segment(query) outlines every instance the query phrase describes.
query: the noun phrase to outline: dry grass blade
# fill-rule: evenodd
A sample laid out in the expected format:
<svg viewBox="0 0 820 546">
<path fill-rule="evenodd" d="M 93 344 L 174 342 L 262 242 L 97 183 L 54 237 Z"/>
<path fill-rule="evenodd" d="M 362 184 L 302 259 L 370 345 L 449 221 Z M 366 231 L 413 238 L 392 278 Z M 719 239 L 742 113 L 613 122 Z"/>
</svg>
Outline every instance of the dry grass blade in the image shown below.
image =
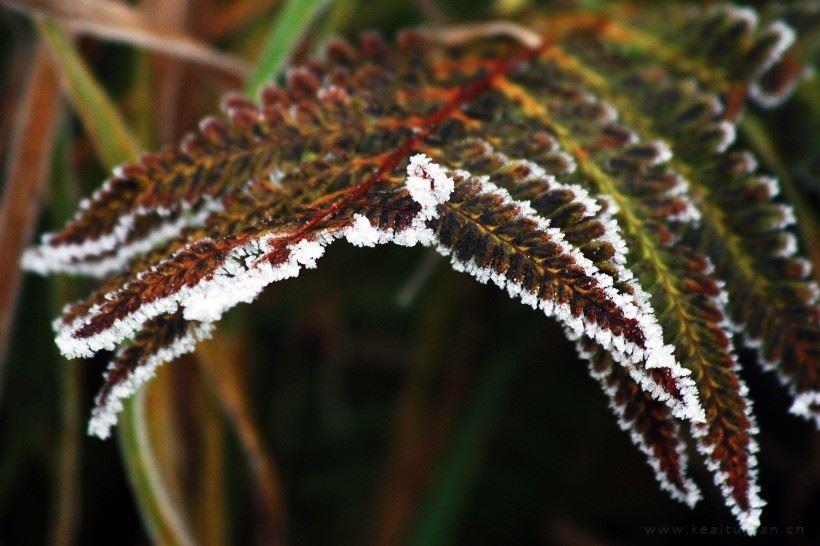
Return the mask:
<svg viewBox="0 0 820 546">
<path fill-rule="evenodd" d="M 392 433 L 393 442 L 386 456 L 377 494 L 373 507 L 374 519 L 371 545 L 396 544 L 405 532 L 431 472 L 434 459 L 440 448 L 440 444 L 452 425 L 451 406 L 458 406 L 459 399 L 453 404 L 443 404 L 442 411 L 427 402 L 436 380 L 436 367 L 441 360 L 436 353 L 444 342 L 442 336 L 448 315 L 441 306 L 429 306 L 421 320 L 422 324 L 416 345 L 417 353 L 397 403 Z"/>
<path fill-rule="evenodd" d="M 77 543 L 80 520 L 81 476 L 81 439 L 80 400 L 82 396 L 82 367 L 74 362 L 68 362 L 61 370 L 62 389 L 60 442 L 56 462 L 58 467 L 53 504 L 53 513 L 50 525 L 50 544 L 57 546 L 70 546 Z"/>
<path fill-rule="evenodd" d="M 541 35 L 515 23 L 501 20 L 473 24 L 453 25 L 433 28 L 428 32 L 424 31 L 429 38 L 440 43 L 453 46 L 464 44 L 477 39 L 495 37 L 507 37 L 516 41 L 529 48 L 535 49 L 541 47 L 545 40 Z"/>
<path fill-rule="evenodd" d="M 0 344 L 0 367 L 4 360 L 9 341 L 12 321 L 19 291 L 21 272 L 19 262 L 23 250 L 33 236 L 48 175 L 54 134 L 59 110 L 59 83 L 45 51 L 38 49 L 28 82 L 23 91 L 10 147 L 9 169 L 0 203 L 0 279 Z"/>
<path fill-rule="evenodd" d="M 121 454 L 128 470 L 127 474 L 143 515 L 143 521 L 155 544 L 168 544 L 191 545 L 195 544 L 186 522 L 162 485 L 161 472 L 154 454 L 148 432 L 143 398 L 146 390 L 141 390 L 135 398 L 126 402 L 124 419 L 119 429 Z"/>
<path fill-rule="evenodd" d="M 191 374 L 195 377 L 194 386 L 194 409 L 197 416 L 197 425 L 199 440 L 197 450 L 189 454 L 189 458 L 196 460 L 195 471 L 199 476 L 192 495 L 191 517 L 195 528 L 199 544 L 206 546 L 218 546 L 228 543 L 227 539 L 230 521 L 228 514 L 228 504 L 225 487 L 226 483 L 226 455 L 225 428 L 218 404 L 205 385 L 206 381 L 201 373 Z"/>
<path fill-rule="evenodd" d="M 200 371 L 192 372 L 184 369 L 191 396 L 177 401 L 177 405 L 188 405 L 191 414 L 188 418 L 196 431 L 190 435 L 195 437 L 195 443 L 189 437 L 186 469 L 187 475 L 195 481 L 189 487 L 188 508 L 198 544 L 202 546 L 221 546 L 229 543 L 228 536 L 231 522 L 229 518 L 226 472 L 230 467 L 227 458 L 225 426 L 218 402 L 209 390 L 206 379 Z"/>
<path fill-rule="evenodd" d="M 29 73 L 30 61 L 30 52 L 20 48 L 12 50 L 2 75 L 3 81 L 3 87 L 0 93 L 0 165 L 5 166 L 9 159 L 6 152 L 11 136 L 14 117 L 17 105 L 17 99 Z"/>
<path fill-rule="evenodd" d="M 177 61 L 159 56 L 155 56 L 151 60 L 154 78 L 156 82 L 156 106 L 152 108 L 158 141 L 163 144 L 171 142 L 175 138 L 177 117 L 180 106 L 179 102 L 181 86 L 184 74 L 184 65 Z M 157 23 L 164 31 L 173 32 L 184 32 L 186 28 L 186 21 L 190 13 L 190 2 L 186 0 L 145 0 L 139 5 L 144 12 L 156 14 Z"/>
<path fill-rule="evenodd" d="M 278 4 L 279 0 L 235 0 L 214 13 L 199 11 L 193 14 L 201 24 L 196 25 L 204 29 L 203 33 L 211 40 L 216 40 L 228 36 Z"/>
<path fill-rule="evenodd" d="M 252 415 L 251 402 L 248 398 L 249 391 L 246 380 L 242 373 L 242 363 L 247 361 L 247 340 L 241 332 L 231 332 L 230 336 L 217 331 L 211 340 L 205 341 L 196 352 L 197 359 L 212 387 L 245 452 L 254 485 L 264 512 L 258 522 L 265 543 L 271 540 L 273 544 L 282 545 L 286 543 L 286 524 L 287 518 L 284 496 L 277 466 L 267 452 L 258 427 Z"/>
<path fill-rule="evenodd" d="M 218 69 L 232 75 L 243 78 L 249 74 L 249 65 L 241 59 L 218 51 L 183 32 L 169 30 L 163 26 L 155 23 L 153 19 L 126 5 L 106 0 L 4 0 L 3 4 L 11 8 L 30 14 L 50 17 L 59 21 L 72 31 L 136 45 Z"/>
</svg>

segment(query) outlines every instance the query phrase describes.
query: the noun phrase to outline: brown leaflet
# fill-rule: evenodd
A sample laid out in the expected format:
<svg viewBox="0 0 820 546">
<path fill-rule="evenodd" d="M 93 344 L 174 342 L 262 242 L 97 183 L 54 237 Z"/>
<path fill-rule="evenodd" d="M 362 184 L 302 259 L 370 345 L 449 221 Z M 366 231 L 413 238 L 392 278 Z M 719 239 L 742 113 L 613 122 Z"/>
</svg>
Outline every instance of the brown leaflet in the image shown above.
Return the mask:
<svg viewBox="0 0 820 546">
<path fill-rule="evenodd" d="M 198 296 L 191 292 L 197 286 L 206 291 L 218 288 L 214 284 L 216 276 L 225 280 L 227 290 L 233 279 L 246 274 L 253 276 L 261 262 L 266 262 L 270 268 L 286 264 L 295 268 L 283 272 L 285 278 L 298 273 L 297 262 L 307 265 L 312 263 L 313 258 L 293 255 L 299 243 L 321 240 L 328 234 L 337 233 L 353 224 L 355 215 L 367 212 L 368 206 L 384 211 L 386 221 L 383 229 L 408 227 L 419 207 L 405 194 L 394 199 L 390 194 L 377 196 L 379 200 L 360 206 L 352 206 L 342 209 L 332 218 L 314 225 L 311 230 L 305 231 L 303 226 L 312 218 L 312 211 L 307 210 L 272 223 L 268 222 L 246 226 L 232 234 L 216 239 L 206 236 L 188 243 L 150 268 L 134 274 L 120 287 L 108 293 L 97 305 L 90 307 L 87 316 L 74 319 L 69 323 L 64 322 L 59 339 L 66 351 L 86 356 L 102 348 L 113 348 L 113 344 L 139 330 L 143 322 L 167 307 L 167 311 L 173 311 L 183 299 L 193 305 Z M 275 248 L 278 261 L 272 262 L 265 256 Z M 256 296 L 252 291 L 239 299 Z M 117 332 L 114 336 L 107 333 L 112 327 Z"/>
<path fill-rule="evenodd" d="M 636 291 L 624 267 L 626 247 L 610 210 L 611 203 L 594 201 L 581 186 L 562 184 L 552 177 L 573 172 L 576 167 L 573 159 L 558 148 L 557 142 L 540 128 L 527 126 L 529 133 L 507 134 L 508 139 L 501 139 L 498 144 L 500 150 L 532 159 L 523 160 L 497 151 L 484 139 L 500 140 L 495 136 L 515 127 L 516 121 L 504 118 L 500 123 L 489 122 L 479 135 L 462 138 L 458 131 L 448 131 L 458 136 L 445 145 L 443 156 L 455 162 L 457 166 L 477 175 L 486 175 L 494 183 L 509 191 L 515 200 L 528 202 L 540 216 L 562 231 L 568 242 L 575 246 L 603 272 L 612 277 L 618 289 L 629 295 Z M 678 416 L 685 418 L 696 413 L 696 400 L 692 399 L 692 380 L 675 375 L 667 368 L 648 368 L 625 361 L 627 368 L 651 395 L 669 404 Z M 534 135 L 524 142 L 525 135 Z"/>
<path fill-rule="evenodd" d="M 688 475 L 686 445 L 681 429 L 667 406 L 648 395 L 623 367 L 616 364 L 610 355 L 589 339 L 584 339 L 577 342 L 578 355 L 589 360 L 590 373 L 598 381 L 609 400 L 610 406 L 617 417 L 620 428 L 628 432 L 633 443 L 646 455 L 659 483 L 673 498 L 693 507 L 701 497 L 700 492 Z"/>
<path fill-rule="evenodd" d="M 199 225 L 211 211 L 220 209 L 222 196 L 241 190 L 248 181 L 270 176 L 275 181 L 277 177 L 297 167 L 306 159 L 348 157 L 354 162 L 365 156 L 380 162 L 378 154 L 407 155 L 409 149 L 396 150 L 419 139 L 412 131 L 424 130 L 425 123 L 434 125 L 455 114 L 458 106 L 485 87 L 496 71 L 504 71 L 523 60 L 515 56 L 505 61 L 487 61 L 466 67 L 468 72 L 450 70 L 436 84 L 448 87 L 417 90 L 419 65 L 394 63 L 384 43 L 369 35 L 362 40 L 361 52 L 340 41 L 334 42 L 327 49 L 327 64 L 313 63 L 289 70 L 286 89 L 266 88 L 260 107 L 237 95 L 227 96 L 222 105 L 228 119 L 210 117 L 201 121 L 199 133 L 189 135 L 178 149 L 168 148 L 159 153 L 145 154 L 138 164 L 122 166 L 61 231 L 44 237 L 43 246 L 28 253 L 27 268 L 42 272 L 57 270 L 80 271 L 84 261 L 99 262 L 99 258 L 115 251 L 121 256 L 107 260 L 107 265 L 93 264 L 89 269 L 102 274 L 123 267 L 128 260 L 189 225 Z M 411 37 L 400 40 L 399 58 L 404 61 L 423 52 Z M 398 81 L 389 71 L 393 64 L 401 70 Z M 409 102 L 402 97 L 409 92 L 416 98 Z"/>
<path fill-rule="evenodd" d="M 440 206 L 440 216 L 431 224 L 437 235 L 439 253 L 450 255 L 453 268 L 469 273 L 483 283 L 492 282 L 509 293 L 513 297 L 556 318 L 578 334 L 584 333 L 597 339 L 611 350 L 628 355 L 626 359 L 654 361 L 656 367 L 666 367 L 670 365 L 663 355 L 666 348 L 657 345 L 657 332 L 652 326 L 654 318 L 638 309 L 627 297 L 612 286 L 612 279 L 602 273 L 574 247 L 568 244 L 559 230 L 552 227 L 526 203 L 513 200 L 506 191 L 499 188 L 485 178 L 473 177 L 467 172 L 456 171 L 454 175 L 456 181 L 455 190 L 450 200 Z"/>
<path fill-rule="evenodd" d="M 104 383 L 95 398 L 95 405 L 88 427 L 88 433 L 103 439 L 109 436 L 111 427 L 116 423 L 118 413 L 123 409 L 122 401 L 136 392 L 140 386 L 152 378 L 159 366 L 194 350 L 196 343 L 210 336 L 213 328 L 211 324 L 185 320 L 181 312 L 177 312 L 161 315 L 147 322 L 130 344 L 121 348 L 112 360 L 104 377 Z"/>
</svg>

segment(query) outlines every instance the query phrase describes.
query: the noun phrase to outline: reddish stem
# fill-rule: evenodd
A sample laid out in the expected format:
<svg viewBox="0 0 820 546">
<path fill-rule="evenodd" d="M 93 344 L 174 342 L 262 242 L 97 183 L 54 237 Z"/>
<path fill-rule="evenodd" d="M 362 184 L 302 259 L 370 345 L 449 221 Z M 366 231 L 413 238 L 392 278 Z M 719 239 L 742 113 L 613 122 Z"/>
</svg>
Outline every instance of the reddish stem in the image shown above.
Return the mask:
<svg viewBox="0 0 820 546">
<path fill-rule="evenodd" d="M 301 228 L 293 234 L 285 238 L 283 244 L 263 257 L 259 261 L 266 260 L 273 264 L 280 263 L 286 255 L 288 245 L 303 238 L 321 223 L 329 219 L 342 208 L 365 195 L 380 179 L 399 165 L 403 159 L 415 150 L 419 143 L 428 137 L 439 125 L 458 111 L 460 107 L 491 87 L 498 78 L 508 74 L 521 65 L 537 56 L 550 46 L 550 42 L 545 42 L 541 47 L 526 50 L 520 54 L 504 60 L 489 63 L 491 67 L 488 73 L 475 81 L 458 90 L 454 96 L 443 104 L 438 110 L 414 124 L 414 134 L 406 139 L 401 145 L 382 160 L 377 170 L 364 181 L 348 190 L 346 195 L 326 207 L 315 212 L 310 220 Z"/>
</svg>

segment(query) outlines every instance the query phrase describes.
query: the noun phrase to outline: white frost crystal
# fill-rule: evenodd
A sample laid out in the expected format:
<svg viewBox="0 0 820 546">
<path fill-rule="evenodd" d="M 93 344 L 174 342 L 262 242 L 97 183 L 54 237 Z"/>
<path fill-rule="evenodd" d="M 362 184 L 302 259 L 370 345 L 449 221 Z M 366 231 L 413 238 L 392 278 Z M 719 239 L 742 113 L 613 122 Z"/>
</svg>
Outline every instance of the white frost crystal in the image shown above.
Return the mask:
<svg viewBox="0 0 820 546">
<path fill-rule="evenodd" d="M 411 157 L 407 170 L 406 186 L 412 198 L 422 206 L 422 215 L 427 216 L 432 213 L 437 205 L 447 200 L 454 189 L 454 180 L 450 178 L 442 167 L 423 154 L 416 154 Z"/>
<path fill-rule="evenodd" d="M 789 410 L 792 414 L 800 416 L 810 420 L 814 420 L 816 428 L 820 429 L 820 412 L 816 408 L 820 408 L 820 392 L 814 391 L 808 391 L 795 396 L 795 398 Z"/>
</svg>

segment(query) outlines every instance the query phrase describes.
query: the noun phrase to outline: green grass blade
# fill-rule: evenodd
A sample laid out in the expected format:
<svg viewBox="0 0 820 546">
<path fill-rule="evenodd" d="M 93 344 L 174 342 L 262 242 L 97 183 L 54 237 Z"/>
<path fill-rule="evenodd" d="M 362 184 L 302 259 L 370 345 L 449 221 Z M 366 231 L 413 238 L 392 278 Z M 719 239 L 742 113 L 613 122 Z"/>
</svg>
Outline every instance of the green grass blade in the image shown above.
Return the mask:
<svg viewBox="0 0 820 546">
<path fill-rule="evenodd" d="M 119 445 L 130 483 L 135 495 L 151 538 L 154 544 L 169 545 L 193 545 L 194 541 L 182 518 L 162 486 L 160 470 L 156 465 L 156 460 L 150 446 L 150 441 L 144 409 L 145 389 L 141 389 L 133 396 L 125 401 L 118 428 Z"/>
<path fill-rule="evenodd" d="M 282 71 L 296 46 L 315 17 L 328 2 L 328 0 L 288 0 L 282 8 L 267 38 L 263 52 L 254 69 L 248 79 L 245 89 L 246 94 L 253 98 L 257 98 L 263 86 Z"/>
<path fill-rule="evenodd" d="M 60 70 L 67 95 L 91 139 L 99 158 L 106 166 L 112 167 L 137 158 L 140 146 L 126 126 L 121 115 L 80 56 L 70 39 L 55 21 L 44 19 L 37 22 L 38 32 L 47 44 L 56 64 Z"/>
</svg>

